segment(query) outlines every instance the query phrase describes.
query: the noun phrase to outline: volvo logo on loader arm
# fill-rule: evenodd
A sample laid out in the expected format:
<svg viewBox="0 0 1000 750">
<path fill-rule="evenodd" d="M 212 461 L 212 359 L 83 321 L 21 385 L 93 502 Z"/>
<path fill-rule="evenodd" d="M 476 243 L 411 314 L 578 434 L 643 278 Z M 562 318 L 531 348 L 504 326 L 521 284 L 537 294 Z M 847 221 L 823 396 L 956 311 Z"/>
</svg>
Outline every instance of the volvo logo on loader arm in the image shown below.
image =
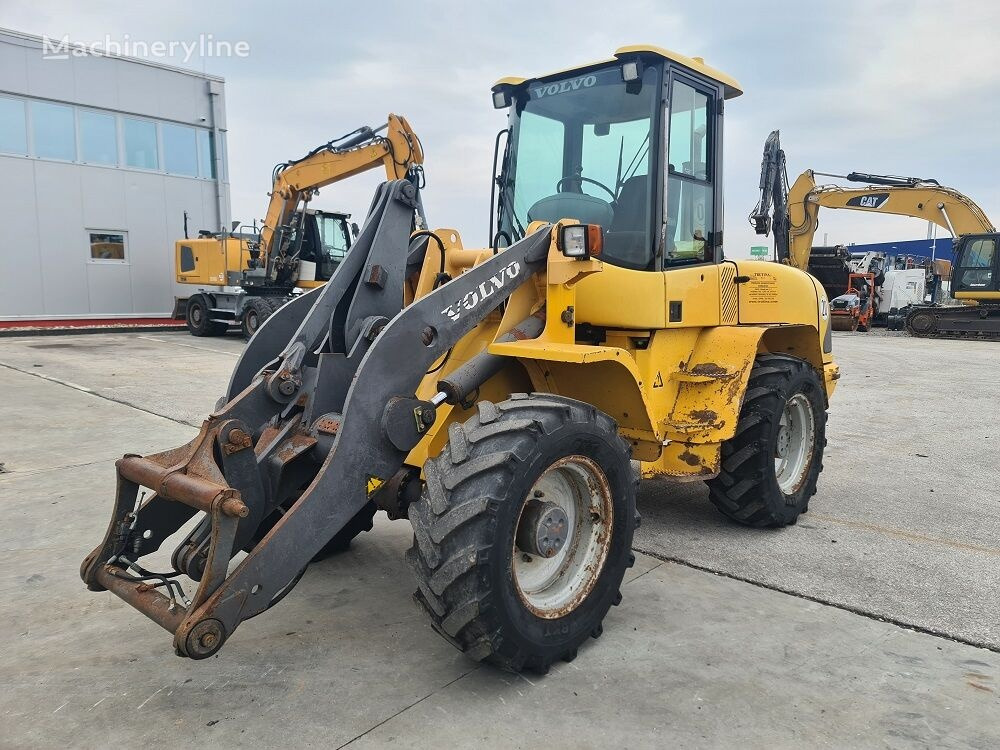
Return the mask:
<svg viewBox="0 0 1000 750">
<path fill-rule="evenodd" d="M 510 281 L 517 278 L 520 272 L 520 264 L 516 261 L 512 261 L 489 279 L 468 292 L 456 302 L 449 305 L 442 311 L 442 315 L 447 315 L 451 321 L 459 321 L 463 311 L 471 311 L 484 301 L 506 286 Z"/>
</svg>

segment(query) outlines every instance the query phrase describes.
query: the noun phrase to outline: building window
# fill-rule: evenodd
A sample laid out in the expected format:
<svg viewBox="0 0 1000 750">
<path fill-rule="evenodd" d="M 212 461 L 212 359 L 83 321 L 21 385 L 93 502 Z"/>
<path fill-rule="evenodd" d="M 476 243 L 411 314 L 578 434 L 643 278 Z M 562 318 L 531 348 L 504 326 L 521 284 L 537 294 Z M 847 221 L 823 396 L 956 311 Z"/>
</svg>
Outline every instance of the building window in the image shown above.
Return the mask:
<svg viewBox="0 0 1000 750">
<path fill-rule="evenodd" d="M 198 176 L 198 155 L 196 139 L 196 132 L 193 128 L 164 123 L 161 127 L 161 133 L 163 144 L 164 166 L 166 173 L 194 177 Z"/>
<path fill-rule="evenodd" d="M 31 106 L 32 130 L 34 141 L 34 155 L 41 158 L 71 161 L 76 160 L 76 140 L 73 107 L 37 101 L 32 101 Z"/>
<path fill-rule="evenodd" d="M 127 259 L 126 252 L 127 248 L 126 233 L 118 231 L 88 231 L 90 258 L 90 262 L 109 262 L 124 263 Z"/>
<path fill-rule="evenodd" d="M 25 112 L 25 104 L 22 100 L 0 97 L 0 152 L 21 155 L 28 155 Z"/>
<path fill-rule="evenodd" d="M 216 176 L 215 171 L 215 159 L 214 140 L 210 131 L 200 128 L 197 132 L 199 159 L 199 176 L 203 178 L 213 178 Z"/>
<path fill-rule="evenodd" d="M 79 138 L 81 154 L 81 159 L 84 163 L 117 166 L 118 160 L 116 121 L 114 115 L 93 111 L 79 110 Z"/>
<path fill-rule="evenodd" d="M 157 136 L 155 123 L 151 121 L 128 118 L 123 118 L 123 128 L 125 147 L 125 159 L 127 166 L 153 170 L 158 170 Z"/>
</svg>

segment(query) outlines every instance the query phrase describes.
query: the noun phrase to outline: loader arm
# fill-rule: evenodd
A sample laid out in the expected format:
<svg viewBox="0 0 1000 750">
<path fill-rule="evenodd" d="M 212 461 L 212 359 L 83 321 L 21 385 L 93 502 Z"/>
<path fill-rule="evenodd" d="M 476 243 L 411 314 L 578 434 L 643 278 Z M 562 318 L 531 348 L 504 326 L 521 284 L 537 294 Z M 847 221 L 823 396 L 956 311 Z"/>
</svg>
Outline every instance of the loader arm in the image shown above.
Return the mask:
<svg viewBox="0 0 1000 750">
<path fill-rule="evenodd" d="M 388 180 L 404 179 L 424 162 L 421 143 L 405 118 L 399 115 L 389 114 L 385 125 L 378 128 L 363 127 L 337 141 L 322 145 L 300 159 L 279 165 L 275 169 L 269 204 L 261 232 L 260 249 L 260 262 L 271 272 L 274 256 L 289 251 L 285 245 L 292 234 L 283 230 L 292 219 L 297 208 L 322 187 L 351 177 L 382 165 Z"/>
<path fill-rule="evenodd" d="M 109 589 L 172 633 L 177 654 L 202 659 L 216 652 L 241 622 L 275 605 L 295 584 L 314 554 L 371 500 L 372 491 L 401 471 L 406 456 L 434 423 L 437 402 L 418 399 L 415 394 L 428 369 L 523 284 L 544 268 L 551 237 L 547 225 L 404 308 L 402 288 L 418 191 L 408 180 L 397 180 L 380 187 L 364 230 L 328 284 L 280 309 L 252 339 L 233 378 L 248 378 L 245 387 L 208 417 L 195 440 L 177 449 L 148 457 L 129 456 L 118 462 L 118 491 L 113 516 L 104 540 L 84 561 L 80 574 L 92 590 Z M 154 574 L 138 563 L 200 512 L 200 521 L 173 553 L 174 572 Z M 175 586 L 181 572 L 200 583 L 189 603 Z M 280 510 L 280 517 L 265 534 L 255 534 L 263 521 Z M 250 553 L 229 573 L 230 558 L 242 549 Z M 155 494 L 140 500 L 139 487 L 147 487 Z"/>
</svg>

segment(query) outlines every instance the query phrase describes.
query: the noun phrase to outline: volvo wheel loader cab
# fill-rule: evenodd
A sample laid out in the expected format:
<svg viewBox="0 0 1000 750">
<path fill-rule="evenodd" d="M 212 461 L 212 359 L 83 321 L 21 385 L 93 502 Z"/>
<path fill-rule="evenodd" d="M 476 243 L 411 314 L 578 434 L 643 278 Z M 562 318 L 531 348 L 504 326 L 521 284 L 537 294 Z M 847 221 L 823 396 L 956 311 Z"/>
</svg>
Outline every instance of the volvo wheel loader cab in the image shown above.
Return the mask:
<svg viewBox="0 0 1000 750">
<path fill-rule="evenodd" d="M 603 616 L 619 601 L 637 518 L 635 458 L 644 475 L 708 481 L 712 500 L 729 517 L 754 527 L 792 524 L 812 497 L 822 465 L 827 403 L 839 374 L 832 357 L 828 301 L 817 281 L 798 269 L 770 263 L 724 260 L 721 235 L 722 117 L 724 103 L 740 93 L 737 82 L 696 59 L 651 47 L 627 47 L 599 62 L 539 78 L 504 78 L 494 89 L 494 105 L 511 108 L 507 142 L 497 180 L 494 246 L 466 250 L 456 229 L 414 230 L 419 199 L 414 185 L 402 179 L 381 185 L 360 235 L 327 284 L 300 296 L 271 316 L 249 341 L 219 406 L 188 445 L 149 457 L 127 456 L 118 463 L 118 495 L 106 538 L 83 562 L 82 577 L 93 590 L 109 589 L 172 633 L 177 653 L 197 659 L 213 655 L 243 621 L 272 607 L 291 591 L 313 556 L 369 528 L 376 511 L 411 521 L 414 542 L 405 557 L 417 580 L 416 598 L 441 636 L 470 656 L 509 669 L 546 671 L 555 660 L 572 660 L 586 640 L 601 636 Z M 170 570 L 154 571 L 147 559 L 179 530 Z M 179 586 L 190 578 L 198 584 L 189 601 Z"/>
</svg>

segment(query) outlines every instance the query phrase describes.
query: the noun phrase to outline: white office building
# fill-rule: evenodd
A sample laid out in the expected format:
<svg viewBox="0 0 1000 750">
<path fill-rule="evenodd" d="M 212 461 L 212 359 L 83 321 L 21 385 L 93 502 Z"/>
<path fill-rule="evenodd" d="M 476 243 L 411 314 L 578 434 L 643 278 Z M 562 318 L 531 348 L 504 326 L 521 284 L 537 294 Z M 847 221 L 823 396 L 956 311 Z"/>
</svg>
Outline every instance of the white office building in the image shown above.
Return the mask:
<svg viewBox="0 0 1000 750">
<path fill-rule="evenodd" d="M 168 317 L 176 296 L 187 296 L 174 281 L 173 241 L 183 238 L 185 212 L 192 237 L 201 229 L 216 231 L 229 223 L 229 193 L 226 160 L 224 81 L 220 78 L 137 59 L 97 54 L 47 55 L 41 38 L 0 28 L 0 320 Z"/>
</svg>

